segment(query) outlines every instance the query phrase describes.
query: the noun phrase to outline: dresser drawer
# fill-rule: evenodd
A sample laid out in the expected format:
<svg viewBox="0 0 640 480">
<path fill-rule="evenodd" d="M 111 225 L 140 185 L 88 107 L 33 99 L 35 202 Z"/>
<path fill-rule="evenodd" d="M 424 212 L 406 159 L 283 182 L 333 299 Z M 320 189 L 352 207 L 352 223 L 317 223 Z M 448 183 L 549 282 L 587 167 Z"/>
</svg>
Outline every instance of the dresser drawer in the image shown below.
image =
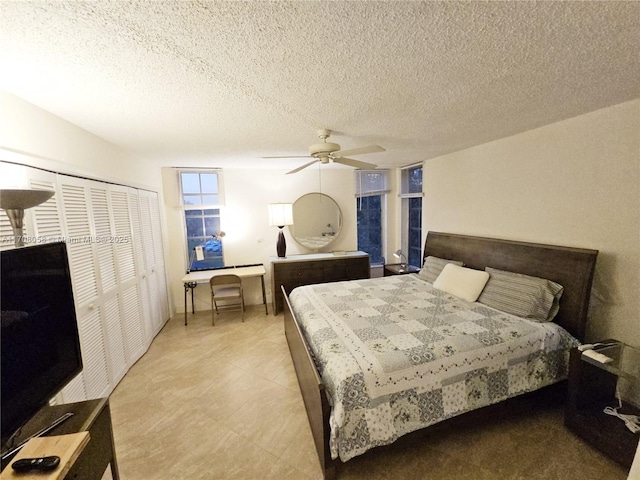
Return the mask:
<svg viewBox="0 0 640 480">
<path fill-rule="evenodd" d="M 295 260 L 280 260 L 272 262 L 272 292 L 274 304 L 274 313 L 278 314 L 283 307 L 284 301 L 281 291 L 283 285 L 288 295 L 295 287 L 306 285 L 366 278 L 370 278 L 370 268 L 368 255 L 337 257 L 328 253 L 325 258 L 305 261 Z"/>
<path fill-rule="evenodd" d="M 299 262 L 297 263 L 291 263 L 277 264 L 273 270 L 275 277 L 280 284 L 288 284 L 302 281 L 305 284 L 322 282 L 324 277 L 323 264 L 319 262 Z"/>
</svg>

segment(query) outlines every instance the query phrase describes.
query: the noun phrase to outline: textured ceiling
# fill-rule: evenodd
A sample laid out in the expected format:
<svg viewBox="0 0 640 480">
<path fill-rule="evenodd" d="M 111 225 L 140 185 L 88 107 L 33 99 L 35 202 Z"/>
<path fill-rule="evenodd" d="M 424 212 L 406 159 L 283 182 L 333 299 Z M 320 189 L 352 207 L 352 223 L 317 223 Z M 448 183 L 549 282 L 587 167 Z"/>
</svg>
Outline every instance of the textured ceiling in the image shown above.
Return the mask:
<svg viewBox="0 0 640 480">
<path fill-rule="evenodd" d="M 273 155 L 305 155 L 309 144 L 317 143 L 316 129 L 329 128 L 335 132 L 331 139 L 346 149 L 374 143 L 387 148 L 387 152 L 357 157 L 384 166 L 407 165 L 640 97 L 640 2 L 418 2 L 329 2 L 262 2 L 166 1 L 32 2 L 4 1 L 0 2 L 0 87 L 128 150 L 166 165 L 297 167 L 304 159 L 274 160 L 259 157 Z"/>
</svg>

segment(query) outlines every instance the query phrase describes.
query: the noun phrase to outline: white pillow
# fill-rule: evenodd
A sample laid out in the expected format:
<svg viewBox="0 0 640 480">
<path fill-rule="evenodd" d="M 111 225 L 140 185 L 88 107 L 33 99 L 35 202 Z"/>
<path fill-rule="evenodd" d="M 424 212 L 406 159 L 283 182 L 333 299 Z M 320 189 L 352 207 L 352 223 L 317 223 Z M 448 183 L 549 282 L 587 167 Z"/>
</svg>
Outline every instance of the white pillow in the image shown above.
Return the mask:
<svg viewBox="0 0 640 480">
<path fill-rule="evenodd" d="M 463 267 L 449 263 L 444 268 L 433 284 L 435 288 L 439 289 L 470 302 L 475 302 L 481 293 L 489 278 L 489 274 L 486 272 Z"/>
<path fill-rule="evenodd" d="M 433 283 L 441 272 L 444 267 L 447 263 L 452 263 L 460 266 L 464 265 L 462 261 L 459 261 L 444 259 L 432 256 L 427 256 L 421 269 L 418 274 L 421 278 L 433 284 Z"/>
</svg>

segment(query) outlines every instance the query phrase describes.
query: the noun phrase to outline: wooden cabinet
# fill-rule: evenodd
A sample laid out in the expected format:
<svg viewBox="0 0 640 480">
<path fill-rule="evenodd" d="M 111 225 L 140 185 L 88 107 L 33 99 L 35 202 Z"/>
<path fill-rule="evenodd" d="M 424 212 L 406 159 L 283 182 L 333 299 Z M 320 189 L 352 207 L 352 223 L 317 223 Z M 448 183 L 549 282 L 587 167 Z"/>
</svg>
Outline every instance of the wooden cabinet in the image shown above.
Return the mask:
<svg viewBox="0 0 640 480">
<path fill-rule="evenodd" d="M 273 305 L 274 314 L 278 314 L 282 310 L 284 301 L 281 291 L 283 285 L 287 293 L 299 286 L 312 284 L 370 278 L 370 265 L 369 254 L 362 252 L 351 252 L 344 255 L 324 254 L 296 255 L 283 258 L 270 258 L 271 270 Z"/>
<path fill-rule="evenodd" d="M 411 265 L 403 264 L 386 264 L 384 267 L 384 271 L 383 275 L 386 276 L 400 275 L 412 273 L 418 273 L 420 270 L 420 268 Z"/>
<path fill-rule="evenodd" d="M 64 478 L 68 480 L 100 480 L 105 477 L 105 471 L 110 467 L 111 479 L 116 480 L 120 479 L 119 475 L 114 445 L 111 417 L 108 398 L 102 398 L 93 400 L 54 406 L 46 406 L 33 417 L 23 428 L 15 440 L 16 445 L 42 429 L 50 426 L 55 420 L 68 413 L 73 414 L 70 418 L 61 423 L 46 435 L 61 435 L 86 431 L 90 434 L 89 442 Z M 2 469 L 8 468 L 13 457 L 2 461 Z"/>
<path fill-rule="evenodd" d="M 605 407 L 619 407 L 619 381 L 632 382 L 632 386 L 637 389 L 638 380 L 637 373 L 633 366 L 637 365 L 638 350 L 613 340 L 605 340 L 599 343 L 611 345 L 596 349 L 596 351 L 613 359 L 611 363 L 604 364 L 586 357 L 576 348 L 571 349 L 568 382 L 568 396 L 565 408 L 565 424 L 569 429 L 626 468 L 630 468 L 638 445 L 639 435 L 630 431 L 621 419 L 604 413 Z M 623 399 L 619 413 L 631 415 L 640 415 L 640 409 Z"/>
</svg>

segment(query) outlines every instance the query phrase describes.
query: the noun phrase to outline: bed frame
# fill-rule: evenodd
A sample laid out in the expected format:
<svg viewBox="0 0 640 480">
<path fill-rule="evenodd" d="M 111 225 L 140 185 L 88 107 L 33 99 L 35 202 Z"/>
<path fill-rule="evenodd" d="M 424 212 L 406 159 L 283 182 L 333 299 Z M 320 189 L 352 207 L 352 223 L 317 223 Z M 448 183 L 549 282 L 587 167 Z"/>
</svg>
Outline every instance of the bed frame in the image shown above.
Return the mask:
<svg viewBox="0 0 640 480">
<path fill-rule="evenodd" d="M 466 267 L 483 270 L 487 266 L 495 268 L 550 279 L 564 286 L 564 290 L 560 304 L 560 310 L 554 321 L 582 342 L 585 335 L 590 294 L 598 250 L 593 250 L 434 232 L 429 232 L 425 242 L 423 259 L 429 256 L 463 261 Z M 285 333 L 300 387 L 321 466 L 325 480 L 334 479 L 341 461 L 331 459 L 329 444 L 330 429 L 329 424 L 330 406 L 324 386 L 294 314 L 286 291 L 282 288 L 286 306 L 284 314 Z M 464 417 L 475 412 L 468 412 L 458 417 Z"/>
</svg>

